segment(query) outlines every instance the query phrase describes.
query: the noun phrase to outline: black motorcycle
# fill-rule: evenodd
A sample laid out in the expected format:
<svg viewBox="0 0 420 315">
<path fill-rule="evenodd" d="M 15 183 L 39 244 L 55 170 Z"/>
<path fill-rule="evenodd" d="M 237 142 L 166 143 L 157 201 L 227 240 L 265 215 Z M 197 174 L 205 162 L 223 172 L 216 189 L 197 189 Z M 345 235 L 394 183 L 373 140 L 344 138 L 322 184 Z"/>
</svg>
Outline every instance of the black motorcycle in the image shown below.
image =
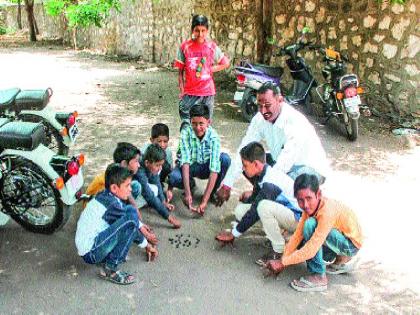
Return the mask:
<svg viewBox="0 0 420 315">
<path fill-rule="evenodd" d="M 308 48 L 318 51 L 322 54 L 325 65 L 322 70 L 322 74 L 325 80 L 325 83 L 316 87 L 316 91 L 323 104 L 322 106 L 325 117 L 324 124 L 330 119 L 334 117 L 343 123 L 346 129 L 348 139 L 354 142 L 357 138 L 359 133 L 358 121 L 360 116 L 360 110 L 366 116 L 370 116 L 370 111 L 368 106 L 364 104 L 364 100 L 361 96 L 365 90 L 360 86 L 359 77 L 353 73 L 347 73 L 347 64 L 350 60 L 337 51 L 316 45 L 312 45 Z"/>
</svg>

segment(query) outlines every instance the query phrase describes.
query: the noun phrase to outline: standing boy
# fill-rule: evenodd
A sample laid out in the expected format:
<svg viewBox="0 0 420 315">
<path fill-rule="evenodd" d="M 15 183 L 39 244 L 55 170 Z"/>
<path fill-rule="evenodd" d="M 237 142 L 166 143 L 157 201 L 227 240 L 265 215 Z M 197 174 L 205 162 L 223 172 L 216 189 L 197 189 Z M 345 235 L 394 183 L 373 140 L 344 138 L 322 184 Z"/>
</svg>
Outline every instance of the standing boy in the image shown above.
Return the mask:
<svg viewBox="0 0 420 315">
<path fill-rule="evenodd" d="M 184 204 L 192 211 L 203 215 L 209 200 L 214 198 L 214 194 L 222 181 L 230 164 L 230 159 L 229 155 L 225 153 L 221 153 L 220 139 L 217 133 L 210 125 L 210 117 L 209 108 L 205 105 L 198 105 L 191 108 L 190 115 L 191 121 L 191 125 L 186 126 L 181 132 L 180 153 L 180 158 L 177 162 L 177 165 L 169 176 L 169 190 L 176 187 L 184 190 Z M 207 185 L 201 201 L 198 207 L 194 207 L 192 201 L 192 189 L 195 186 L 194 177 L 202 179 L 208 179 Z"/>
<path fill-rule="evenodd" d="M 144 237 L 139 231 L 139 221 L 136 209 L 130 205 L 126 205 L 125 202 L 131 194 L 131 181 L 132 173 L 126 168 L 117 164 L 111 164 L 107 169 L 105 173 L 105 189 L 97 195 L 90 201 L 78 220 L 75 241 L 78 253 L 87 264 L 97 264 L 101 266 L 99 276 L 105 279 L 115 283 L 124 285 L 134 283 L 134 276 L 124 271 L 119 270 L 119 265 L 124 262 L 127 256 L 129 248 L 134 240 L 138 241 L 141 248 L 146 248 L 149 258 L 153 260 L 158 254 L 157 249 L 150 245 Z"/>
<path fill-rule="evenodd" d="M 338 201 L 322 196 L 318 179 L 315 175 L 303 174 L 296 178 L 294 185 L 294 192 L 299 205 L 304 212 L 294 233 L 287 244 L 282 258 L 277 260 L 270 260 L 264 266 L 274 274 L 278 274 L 288 266 L 301 263 L 306 261 L 307 268 L 310 274 L 292 281 L 291 285 L 295 290 L 304 292 L 311 291 L 323 291 L 327 289 L 328 280 L 325 273 L 336 274 L 351 272 L 355 266 L 355 257 L 362 245 L 362 233 L 356 216 L 353 211 Z M 326 266 L 326 261 L 334 261 L 331 265 Z"/>
<path fill-rule="evenodd" d="M 173 65 L 179 69 L 179 76 L 178 80 L 180 92 L 179 112 L 181 120 L 181 127 L 190 122 L 189 112 L 192 107 L 198 104 L 204 104 L 208 106 L 210 111 L 210 118 L 212 118 L 213 112 L 215 90 L 215 86 L 212 73 L 224 70 L 229 67 L 229 60 L 215 43 L 207 38 L 209 27 L 208 18 L 202 15 L 194 15 L 192 19 L 191 32 L 192 30 L 192 37 L 182 43 L 178 51 L 177 57 Z"/>
</svg>

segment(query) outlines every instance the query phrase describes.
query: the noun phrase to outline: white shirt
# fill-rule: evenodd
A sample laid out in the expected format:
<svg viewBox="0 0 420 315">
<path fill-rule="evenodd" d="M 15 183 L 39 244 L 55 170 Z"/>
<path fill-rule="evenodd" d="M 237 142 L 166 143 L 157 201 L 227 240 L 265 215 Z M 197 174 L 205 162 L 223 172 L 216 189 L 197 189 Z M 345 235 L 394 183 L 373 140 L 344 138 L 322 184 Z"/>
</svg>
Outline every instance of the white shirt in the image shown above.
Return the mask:
<svg viewBox="0 0 420 315">
<path fill-rule="evenodd" d="M 329 171 L 329 164 L 327 160 L 325 152 L 313 126 L 310 123 L 305 116 L 288 104 L 283 102 L 280 114 L 274 124 L 265 120 L 260 112 L 255 115 L 252 120 L 233 160 L 224 180 L 224 185 L 231 187 L 242 172 L 242 164 L 239 152 L 243 147 L 251 142 L 255 141 L 259 142 L 264 141 L 273 158 L 276 162 L 271 171 L 276 172 L 288 173 L 293 165 L 303 165 L 311 167 L 325 177 Z"/>
</svg>

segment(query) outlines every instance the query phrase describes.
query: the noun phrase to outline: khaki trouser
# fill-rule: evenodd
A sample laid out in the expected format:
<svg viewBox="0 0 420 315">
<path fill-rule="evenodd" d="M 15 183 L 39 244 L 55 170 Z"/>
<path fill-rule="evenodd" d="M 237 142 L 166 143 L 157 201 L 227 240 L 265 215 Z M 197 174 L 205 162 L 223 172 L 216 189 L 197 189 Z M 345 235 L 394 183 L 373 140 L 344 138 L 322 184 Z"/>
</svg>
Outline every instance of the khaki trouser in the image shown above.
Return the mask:
<svg viewBox="0 0 420 315">
<path fill-rule="evenodd" d="M 282 205 L 273 201 L 269 200 L 262 200 L 259 204 L 257 208 L 258 214 L 262 223 L 264 232 L 266 233 L 267 238 L 271 241 L 272 245 L 274 251 L 278 253 L 283 253 L 285 244 L 285 240 L 281 232 L 281 228 L 287 231 L 292 234 L 296 229 L 298 223 L 295 219 L 294 212 Z"/>
</svg>

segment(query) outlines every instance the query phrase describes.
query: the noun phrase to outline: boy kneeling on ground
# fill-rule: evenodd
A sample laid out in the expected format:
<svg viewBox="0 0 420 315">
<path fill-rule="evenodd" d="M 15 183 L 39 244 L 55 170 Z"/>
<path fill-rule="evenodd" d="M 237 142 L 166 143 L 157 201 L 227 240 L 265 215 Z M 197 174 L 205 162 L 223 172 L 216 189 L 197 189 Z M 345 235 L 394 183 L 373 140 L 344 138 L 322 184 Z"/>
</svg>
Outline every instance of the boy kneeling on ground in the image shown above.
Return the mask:
<svg viewBox="0 0 420 315">
<path fill-rule="evenodd" d="M 289 284 L 296 290 L 304 292 L 309 291 L 326 291 L 328 280 L 325 273 L 334 274 L 348 273 L 354 269 L 356 261 L 355 257 L 362 245 L 362 233 L 356 216 L 353 211 L 338 201 L 322 196 L 317 177 L 309 174 L 302 174 L 296 178 L 294 185 L 294 192 L 299 205 L 303 210 L 303 214 L 294 233 L 286 245 L 284 253 L 281 259 L 268 261 L 265 265 L 266 270 L 274 274 L 278 274 L 290 265 L 306 262 L 310 275 L 294 280 Z M 334 262 L 326 267 L 326 262 Z"/>
<path fill-rule="evenodd" d="M 87 264 L 96 264 L 100 266 L 99 276 L 104 279 L 122 285 L 134 283 L 134 276 L 126 272 L 119 270 L 119 265 L 125 261 L 130 247 L 133 241 L 138 242 L 140 248 L 145 248 L 150 261 L 159 255 L 157 249 L 150 245 L 139 229 L 139 220 L 137 210 L 132 206 L 125 203 L 131 193 L 131 180 L 132 174 L 127 168 L 117 164 L 112 164 L 107 167 L 105 174 L 105 190 L 96 195 L 94 199 L 89 202 L 78 220 L 75 241 L 78 253 Z"/>
</svg>

